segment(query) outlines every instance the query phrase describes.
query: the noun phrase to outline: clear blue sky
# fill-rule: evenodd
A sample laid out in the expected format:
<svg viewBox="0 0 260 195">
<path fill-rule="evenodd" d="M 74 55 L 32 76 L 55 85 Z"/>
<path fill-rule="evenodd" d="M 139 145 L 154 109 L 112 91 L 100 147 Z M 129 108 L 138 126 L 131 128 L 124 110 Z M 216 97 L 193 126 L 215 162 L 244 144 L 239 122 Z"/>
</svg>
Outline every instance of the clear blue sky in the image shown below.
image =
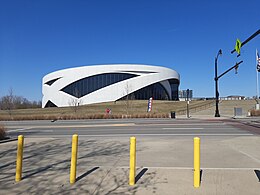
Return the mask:
<svg viewBox="0 0 260 195">
<path fill-rule="evenodd" d="M 23 96 L 30 100 L 41 100 L 42 96 L 41 89 L 43 76 L 53 71 L 65 68 L 96 64 L 125 63 L 132 63 L 158 65 L 169 67 L 180 73 L 181 77 L 180 89 L 193 89 L 195 97 L 214 97 L 214 59 L 219 49 L 223 49 L 223 54 L 219 59 L 219 73 L 234 65 L 236 61 L 244 60 L 236 74 L 232 71 L 220 79 L 220 96 L 237 95 L 256 96 L 256 60 L 255 49 L 260 50 L 260 35 L 242 47 L 241 56 L 238 60 L 235 54 L 231 55 L 230 51 L 233 50 L 237 37 L 243 41 L 260 28 L 260 0 L 220 0 L 216 1 L 200 0 L 95 0 L 0 0 L 0 96 L 6 95 L 11 87 L 15 94 Z"/>
</svg>

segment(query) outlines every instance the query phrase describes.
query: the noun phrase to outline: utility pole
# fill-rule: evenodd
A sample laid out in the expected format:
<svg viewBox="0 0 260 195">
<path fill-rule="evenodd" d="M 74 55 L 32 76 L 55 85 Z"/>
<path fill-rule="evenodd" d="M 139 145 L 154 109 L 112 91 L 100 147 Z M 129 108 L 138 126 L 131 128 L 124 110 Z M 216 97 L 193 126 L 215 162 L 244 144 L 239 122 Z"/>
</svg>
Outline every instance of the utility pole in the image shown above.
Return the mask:
<svg viewBox="0 0 260 195">
<path fill-rule="evenodd" d="M 215 96 L 216 104 L 215 117 L 220 117 L 218 105 L 219 103 L 219 97 L 218 86 L 217 71 L 217 66 L 218 58 L 221 54 L 222 56 L 222 52 L 221 48 L 218 52 L 217 56 L 215 58 Z"/>
<path fill-rule="evenodd" d="M 220 75 L 218 77 L 217 70 L 217 64 L 219 55 L 223 54 L 221 48 L 218 52 L 217 56 L 215 58 L 215 79 L 214 77 L 215 83 L 215 94 L 216 104 L 215 117 L 220 117 L 218 105 L 219 103 L 219 97 L 218 86 L 218 82 L 219 78 L 220 78 L 233 69 L 235 69 L 237 74 L 237 70 L 239 66 L 243 61 L 241 61 L 238 63 L 237 63 L 226 71 Z M 236 50 L 238 54 L 237 58 L 238 57 L 240 56 L 240 50 L 242 46 L 243 46 L 258 35 L 260 34 L 260 29 L 258 29 L 258 30 L 243 42 L 241 43 L 242 42 L 238 39 L 237 38 L 235 49 L 231 51 L 231 54 L 233 54 Z"/>
<path fill-rule="evenodd" d="M 188 88 L 186 92 L 187 98 L 187 118 L 191 117 L 189 115 L 189 90 Z"/>
<path fill-rule="evenodd" d="M 227 73 L 233 69 L 235 69 L 236 70 L 236 74 L 239 66 L 243 61 L 239 61 L 241 62 L 237 63 L 233 66 L 220 75 L 215 77 L 216 87 L 216 106 L 215 117 L 220 117 L 218 106 L 219 100 L 218 84 L 218 80 Z M 215 69 L 217 66 L 215 62 L 215 64 Z"/>
</svg>

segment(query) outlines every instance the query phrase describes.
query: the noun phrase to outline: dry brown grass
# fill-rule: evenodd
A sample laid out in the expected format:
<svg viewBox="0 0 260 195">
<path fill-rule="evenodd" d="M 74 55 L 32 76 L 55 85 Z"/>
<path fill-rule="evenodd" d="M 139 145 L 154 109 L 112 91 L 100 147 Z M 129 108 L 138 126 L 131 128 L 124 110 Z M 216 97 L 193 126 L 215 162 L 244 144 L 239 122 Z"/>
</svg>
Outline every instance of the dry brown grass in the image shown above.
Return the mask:
<svg viewBox="0 0 260 195">
<path fill-rule="evenodd" d="M 4 125 L 0 124 L 0 140 L 5 139 L 6 135 L 6 133 Z"/>
<path fill-rule="evenodd" d="M 105 103 L 80 106 L 75 113 L 71 107 L 53 108 L 46 108 L 26 109 L 12 110 L 10 115 L 8 111 L 0 110 L 0 120 L 55 120 L 88 119 L 103 119 L 112 118 L 110 119 L 119 118 L 168 118 L 171 111 L 175 111 L 177 115 L 186 114 L 186 102 L 180 101 L 161 101 L 157 100 L 153 101 L 153 105 L 152 112 L 147 113 L 147 101 L 143 100 L 132 100 L 127 113 L 126 108 L 126 101 L 111 102 Z M 189 107 L 191 111 L 206 109 L 214 104 L 215 101 L 209 100 L 207 101 L 191 101 Z M 105 112 L 106 108 L 110 108 L 112 110 L 112 114 L 108 115 Z"/>
</svg>

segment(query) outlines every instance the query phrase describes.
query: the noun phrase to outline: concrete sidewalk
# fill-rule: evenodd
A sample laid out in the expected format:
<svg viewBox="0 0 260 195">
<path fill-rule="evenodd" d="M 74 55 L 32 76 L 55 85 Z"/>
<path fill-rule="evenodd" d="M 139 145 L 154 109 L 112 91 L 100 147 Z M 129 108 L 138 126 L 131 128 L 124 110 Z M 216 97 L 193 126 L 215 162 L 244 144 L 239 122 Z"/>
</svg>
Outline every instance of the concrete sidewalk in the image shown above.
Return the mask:
<svg viewBox="0 0 260 195">
<path fill-rule="evenodd" d="M 77 176 L 77 182 L 73 185 L 69 185 L 69 179 L 71 140 L 67 139 L 25 138 L 24 156 L 23 165 L 23 179 L 20 183 L 15 183 L 16 142 L 12 142 L 0 144 L 0 194 L 135 194 L 139 195 L 152 194 L 234 194 L 259 194 L 260 190 L 259 174 L 260 168 L 260 137 L 256 136 L 242 136 L 238 137 L 201 137 L 201 160 L 202 178 L 201 187 L 197 189 L 193 188 L 193 137 L 159 137 L 155 138 L 141 137 L 137 137 L 137 181 L 136 185 L 131 187 L 128 184 L 129 146 L 129 138 L 124 137 L 112 139 L 93 138 L 89 139 L 79 137 L 79 146 Z"/>
<path fill-rule="evenodd" d="M 227 121 L 227 120 L 244 124 L 250 126 L 257 127 L 255 128 L 260 128 L 260 117 L 250 117 L 246 116 L 234 117 L 233 115 L 229 115 L 218 117 L 214 117 L 214 115 L 202 115 L 194 113 L 188 119 L 186 115 L 180 115 L 175 117 L 178 119 L 185 119 L 190 120 L 195 119 L 204 120 L 221 121 Z"/>
</svg>

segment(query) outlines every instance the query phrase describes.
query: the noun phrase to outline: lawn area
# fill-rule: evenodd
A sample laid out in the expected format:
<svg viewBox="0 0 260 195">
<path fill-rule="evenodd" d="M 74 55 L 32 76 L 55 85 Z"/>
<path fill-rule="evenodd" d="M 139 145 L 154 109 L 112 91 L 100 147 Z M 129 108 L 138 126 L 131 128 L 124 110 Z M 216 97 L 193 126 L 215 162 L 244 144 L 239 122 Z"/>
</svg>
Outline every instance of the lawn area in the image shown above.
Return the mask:
<svg viewBox="0 0 260 195">
<path fill-rule="evenodd" d="M 143 118 L 149 117 L 162 118 L 168 118 L 170 112 L 174 111 L 178 114 L 185 114 L 187 107 L 187 102 L 181 101 L 161 101 L 157 100 L 153 101 L 153 106 L 151 112 L 147 113 L 147 106 L 148 102 L 144 100 L 131 100 L 127 101 L 122 101 L 112 102 L 97 104 L 88 105 L 73 107 L 49 108 L 23 109 L 19 109 L 8 111 L 4 110 L 0 110 L 0 120 L 38 120 L 71 119 L 78 119 L 101 118 L 120 118 L 124 117 Z M 189 105 L 190 111 L 207 109 L 208 108 L 214 106 L 214 102 L 215 101 L 211 100 L 191 101 Z M 109 116 L 105 112 L 106 108 L 110 108 L 112 112 Z"/>
</svg>

